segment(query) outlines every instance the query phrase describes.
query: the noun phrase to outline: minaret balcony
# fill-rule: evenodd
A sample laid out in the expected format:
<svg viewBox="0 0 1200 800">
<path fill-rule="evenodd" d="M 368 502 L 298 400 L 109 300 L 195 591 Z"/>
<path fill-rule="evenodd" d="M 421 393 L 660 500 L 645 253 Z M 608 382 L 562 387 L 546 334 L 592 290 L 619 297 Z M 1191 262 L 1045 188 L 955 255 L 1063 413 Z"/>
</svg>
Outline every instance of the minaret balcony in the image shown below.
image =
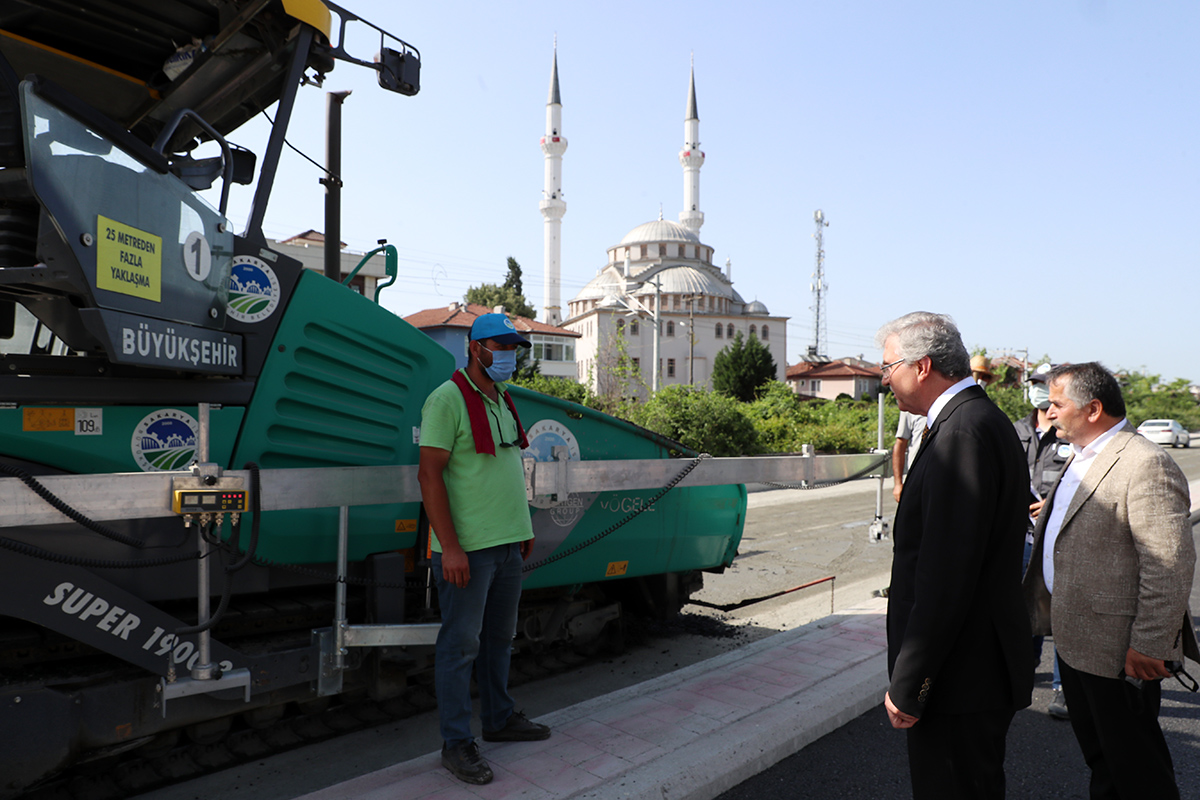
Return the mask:
<svg viewBox="0 0 1200 800">
<path fill-rule="evenodd" d="M 680 150 L 679 158 L 681 165 L 686 168 L 698 168 L 702 166 L 705 160 L 705 155 L 702 151 L 694 149 L 686 149 Z"/>
<path fill-rule="evenodd" d="M 542 214 L 547 220 L 560 219 L 565 215 L 566 209 L 566 202 L 559 198 L 548 198 L 540 201 L 539 208 Z"/>
<path fill-rule="evenodd" d="M 541 148 L 544 154 L 550 156 L 561 156 L 566 150 L 568 145 L 566 137 L 560 136 L 543 136 L 540 141 Z"/>
</svg>

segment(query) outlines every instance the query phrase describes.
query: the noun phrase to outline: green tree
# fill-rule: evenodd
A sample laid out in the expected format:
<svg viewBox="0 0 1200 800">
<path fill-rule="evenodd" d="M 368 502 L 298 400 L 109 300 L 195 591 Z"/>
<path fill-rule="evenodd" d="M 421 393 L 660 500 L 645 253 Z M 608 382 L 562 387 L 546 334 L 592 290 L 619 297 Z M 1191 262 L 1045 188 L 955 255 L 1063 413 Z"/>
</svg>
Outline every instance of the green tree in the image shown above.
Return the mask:
<svg viewBox="0 0 1200 800">
<path fill-rule="evenodd" d="M 745 402 L 753 401 L 759 394 L 764 385 L 775 379 L 777 367 L 769 351 L 753 334 L 744 340 L 740 331 L 735 336 L 734 341 L 719 352 L 714 360 L 713 373 L 713 385 L 715 392 Z"/>
<path fill-rule="evenodd" d="M 1150 375 L 1137 372 L 1130 372 L 1118 375 L 1126 405 L 1127 419 L 1135 426 L 1148 419 L 1176 419 L 1188 430 L 1200 430 L 1200 408 L 1188 389 L 1188 380 L 1179 379 L 1169 384 L 1162 384 L 1160 375 Z"/>
<path fill-rule="evenodd" d="M 516 368 L 513 376 L 518 379 L 532 379 L 541 375 L 540 368 L 540 361 L 533 358 L 531 354 L 533 348 L 517 347 Z"/>
<path fill-rule="evenodd" d="M 504 283 L 499 285 L 486 283 L 468 288 L 464 298 L 465 302 L 483 305 L 490 309 L 502 305 L 509 314 L 532 319 L 536 317 L 536 311 L 523 294 L 521 266 L 511 255 L 507 260 L 508 270 Z"/>
<path fill-rule="evenodd" d="M 507 259 L 507 272 L 504 287 L 512 290 L 517 294 L 524 297 L 522 279 L 522 269 L 518 262 L 511 255 Z"/>
<path fill-rule="evenodd" d="M 687 385 L 671 385 L 661 389 L 648 402 L 631 408 L 631 421 L 678 441 L 692 449 L 719 457 L 725 457 L 756 453 L 758 449 L 754 426 L 744 412 L 744 406 L 732 399 L 708 390 Z"/>
<path fill-rule="evenodd" d="M 599 398 L 585 385 L 574 380 L 561 377 L 552 377 L 539 374 L 531 377 L 516 376 L 510 383 L 524 387 L 537 392 L 573 402 L 595 409 L 600 407 Z"/>
<path fill-rule="evenodd" d="M 634 403 L 647 392 L 645 382 L 642 377 L 640 367 L 629 354 L 625 330 L 622 325 L 609 335 L 605 344 L 597 354 L 597 390 L 601 411 L 629 420 Z"/>
<path fill-rule="evenodd" d="M 988 395 L 999 408 L 1014 422 L 1030 414 L 1033 408 L 1025 397 L 1023 386 L 1019 383 L 1002 384 L 998 381 L 989 385 L 985 390 Z"/>
</svg>

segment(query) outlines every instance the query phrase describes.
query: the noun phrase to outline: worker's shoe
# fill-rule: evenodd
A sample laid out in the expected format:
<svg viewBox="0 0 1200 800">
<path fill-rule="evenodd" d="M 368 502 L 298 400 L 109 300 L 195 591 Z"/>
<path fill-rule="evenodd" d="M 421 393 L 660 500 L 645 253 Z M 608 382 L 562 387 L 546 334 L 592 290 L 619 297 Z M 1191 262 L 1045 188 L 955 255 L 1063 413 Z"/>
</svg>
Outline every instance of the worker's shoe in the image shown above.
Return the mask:
<svg viewBox="0 0 1200 800">
<path fill-rule="evenodd" d="M 1070 719 L 1069 713 L 1062 690 L 1060 688 L 1054 690 L 1054 696 L 1047 709 L 1047 714 L 1056 719 L 1066 720 Z"/>
<path fill-rule="evenodd" d="M 480 785 L 490 783 L 493 779 L 494 775 L 487 761 L 481 755 L 478 745 L 473 739 L 459 744 L 452 747 L 444 744 L 441 755 L 442 765 L 461 781 L 472 784 Z"/>
<path fill-rule="evenodd" d="M 490 742 L 536 741 L 548 739 L 552 730 L 547 726 L 530 721 L 522 712 L 514 711 L 509 717 L 503 728 L 495 731 L 483 731 L 483 740 Z"/>
</svg>

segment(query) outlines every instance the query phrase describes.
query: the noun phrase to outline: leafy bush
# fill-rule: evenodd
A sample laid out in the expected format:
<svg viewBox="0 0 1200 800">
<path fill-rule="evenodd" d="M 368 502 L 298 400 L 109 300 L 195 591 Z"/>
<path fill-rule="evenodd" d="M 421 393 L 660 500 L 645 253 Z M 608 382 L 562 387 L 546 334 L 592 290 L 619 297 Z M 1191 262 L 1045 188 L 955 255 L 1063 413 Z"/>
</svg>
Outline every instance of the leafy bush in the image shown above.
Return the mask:
<svg viewBox="0 0 1200 800">
<path fill-rule="evenodd" d="M 719 457 L 746 455 L 758 452 L 757 437 L 754 426 L 743 411 L 743 404 L 705 389 L 684 385 L 672 385 L 663 388 L 647 402 L 633 407 L 630 414 L 630 420 L 656 432 L 677 440 L 691 448 Z"/>
<path fill-rule="evenodd" d="M 1200 406 L 1188 390 L 1188 380 L 1180 379 L 1168 384 L 1161 384 L 1159 376 L 1132 372 L 1118 376 L 1126 406 L 1126 417 L 1135 426 L 1148 419 L 1176 419 L 1188 430 L 1200 430 Z M 987 388 L 988 396 L 1014 421 L 1028 415 L 1033 408 L 1024 398 L 1022 387 L 1018 384 L 1003 386 L 993 385 Z"/>
<path fill-rule="evenodd" d="M 1025 399 L 1023 389 L 1020 384 L 1006 385 L 1002 386 L 994 383 L 987 387 L 986 392 L 996 405 L 1014 422 L 1029 415 L 1033 408 L 1031 404 Z"/>
<path fill-rule="evenodd" d="M 763 451 L 776 453 L 799 452 L 803 444 L 810 444 L 820 453 L 866 452 L 877 446 L 878 410 L 876 401 L 855 401 L 846 397 L 831 401 L 822 399 L 802 401 L 782 383 L 774 382 L 766 387 L 760 399 L 746 405 L 746 412 L 758 432 L 759 444 Z M 889 447 L 893 440 L 899 413 L 892 395 L 885 398 L 884 446 Z"/>
<path fill-rule="evenodd" d="M 1188 430 L 1200 430 L 1200 406 L 1188 390 L 1188 381 L 1182 378 L 1166 385 L 1160 384 L 1160 376 L 1133 372 L 1120 377 L 1128 421 L 1135 426 L 1148 419 L 1176 419 Z"/>
<path fill-rule="evenodd" d="M 600 407 L 598 399 L 594 393 L 585 385 L 574 380 L 560 377 L 550 377 L 539 374 L 530 377 L 515 378 L 507 382 L 541 393 L 584 405 L 590 408 L 596 409 Z"/>
</svg>

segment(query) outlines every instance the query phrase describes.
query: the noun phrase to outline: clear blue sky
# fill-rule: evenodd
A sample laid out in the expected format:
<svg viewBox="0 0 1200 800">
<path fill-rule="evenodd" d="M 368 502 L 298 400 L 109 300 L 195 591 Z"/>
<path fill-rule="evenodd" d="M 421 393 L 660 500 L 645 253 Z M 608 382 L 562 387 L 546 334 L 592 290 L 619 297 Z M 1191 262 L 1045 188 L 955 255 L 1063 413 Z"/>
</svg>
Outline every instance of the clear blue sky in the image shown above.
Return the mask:
<svg viewBox="0 0 1200 800">
<path fill-rule="evenodd" d="M 385 237 L 400 249 L 402 278 L 382 298 L 401 315 L 458 300 L 469 285 L 503 280 L 507 255 L 522 263 L 527 298 L 542 307 L 543 221 L 537 209 L 544 178 L 541 150 L 553 39 L 558 35 L 564 135 L 563 304 L 594 276 L 609 247 L 642 221 L 678 218 L 684 186 L 679 162 L 689 63 L 694 52 L 704 166 L 701 173 L 702 240 L 715 248 L 716 263 L 732 258 L 734 283 L 744 298 L 763 300 L 774 314 L 788 315 L 788 361 L 794 363 L 812 339 L 813 211 L 824 209 L 829 354 L 879 357 L 872 335 L 882 322 L 916 308 L 951 313 L 969 346 L 1048 353 L 1057 361 L 1100 360 L 1108 366 L 1200 380 L 1195 314 L 1200 236 L 1197 214 L 1200 185 L 1200 5 L 1191 0 L 1138 3 L 1095 0 L 885 3 L 881 2 L 505 3 L 342 0 L 352 11 L 416 46 L 422 54 L 422 92 L 411 99 L 379 90 L 370 71 L 340 63 L 323 88 L 354 90 L 345 107 L 343 241 L 361 251 Z M 323 195 L 316 168 L 287 151 L 265 227 L 276 238 L 323 226 Z M 321 162 L 324 150 L 324 90 L 305 87 L 293 121 L 291 142 Z M 231 138 L 262 153 L 262 126 L 248 126 Z M 247 216 L 249 193 L 242 189 L 233 196 L 231 216 L 239 227 Z M 355 40 L 368 59 L 375 43 Z"/>
</svg>

